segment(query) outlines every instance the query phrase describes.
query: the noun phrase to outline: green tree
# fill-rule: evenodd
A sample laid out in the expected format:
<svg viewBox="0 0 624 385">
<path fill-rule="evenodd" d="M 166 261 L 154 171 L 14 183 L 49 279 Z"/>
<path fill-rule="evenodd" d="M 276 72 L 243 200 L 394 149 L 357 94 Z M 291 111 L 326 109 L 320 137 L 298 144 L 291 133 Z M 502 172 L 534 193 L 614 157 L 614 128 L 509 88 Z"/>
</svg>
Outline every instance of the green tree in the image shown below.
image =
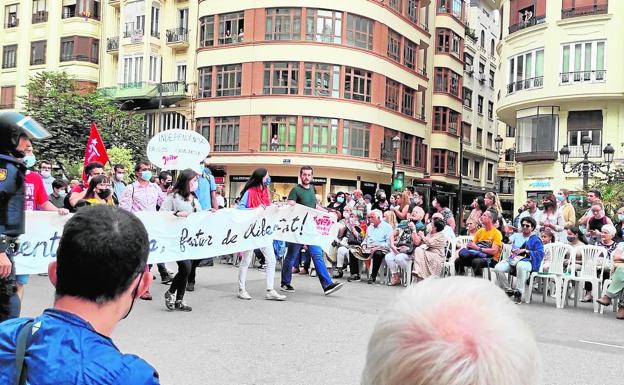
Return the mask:
<svg viewBox="0 0 624 385">
<path fill-rule="evenodd" d="M 120 164 L 123 165 L 126 171 L 126 175 L 125 182 L 129 182 L 128 174 L 132 174 L 132 170 L 134 169 L 134 164 L 132 155 L 131 150 L 127 148 L 117 147 L 112 147 L 108 152 L 109 157 L 112 165 Z"/>
<path fill-rule="evenodd" d="M 122 111 L 116 103 L 98 93 L 80 93 L 76 86 L 76 79 L 64 72 L 42 72 L 32 76 L 27 85 L 28 96 L 23 96 L 24 106 L 24 113 L 33 117 L 50 131 L 53 137 L 35 144 L 35 151 L 39 158 L 44 158 L 58 164 L 64 169 L 72 168 L 71 163 L 82 162 L 91 123 L 95 122 L 107 148 L 116 147 L 129 150 L 133 161 L 144 157 L 147 142 L 142 117 L 132 112 Z"/>
</svg>

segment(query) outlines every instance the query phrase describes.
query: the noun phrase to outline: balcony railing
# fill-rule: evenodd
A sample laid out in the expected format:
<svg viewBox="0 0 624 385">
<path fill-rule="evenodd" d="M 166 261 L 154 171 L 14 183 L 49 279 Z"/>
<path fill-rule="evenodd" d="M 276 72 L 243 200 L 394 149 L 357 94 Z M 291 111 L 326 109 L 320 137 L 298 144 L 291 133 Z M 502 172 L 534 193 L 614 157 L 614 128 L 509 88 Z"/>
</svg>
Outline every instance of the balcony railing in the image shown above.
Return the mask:
<svg viewBox="0 0 624 385">
<path fill-rule="evenodd" d="M 507 93 L 510 94 L 524 89 L 528 89 L 541 88 L 543 85 L 543 76 L 531 78 L 513 82 L 507 85 Z"/>
<path fill-rule="evenodd" d="M 158 84 L 157 90 L 163 94 L 184 94 L 187 90 L 185 81 L 175 81 L 173 82 L 165 82 Z"/>
<path fill-rule="evenodd" d="M 511 34 L 526 28 L 540 24 L 544 23 L 545 21 L 545 15 L 540 15 L 542 16 L 537 16 L 532 18 L 527 21 L 523 21 L 519 23 L 509 26 L 509 34 Z"/>
<path fill-rule="evenodd" d="M 45 64 L 45 58 L 34 58 L 36 59 L 31 59 L 30 64 L 33 65 L 41 65 Z"/>
<path fill-rule="evenodd" d="M 595 15 L 606 14 L 608 11 L 608 3 L 606 4 L 598 4 L 589 6 L 569 8 L 567 9 L 562 9 L 562 13 L 561 18 L 564 19 L 582 16 Z"/>
<path fill-rule="evenodd" d="M 606 74 L 606 70 L 597 70 L 595 71 L 580 71 L 560 73 L 560 80 L 562 84 L 566 84 L 584 82 L 601 82 L 605 81 Z"/>
<path fill-rule="evenodd" d="M 107 52 L 111 52 L 118 51 L 119 49 L 119 37 L 117 36 L 118 37 L 107 38 Z"/>
<path fill-rule="evenodd" d="M 12 19 L 5 23 L 4 27 L 7 28 L 13 28 L 18 26 L 19 24 L 19 19 Z"/>
<path fill-rule="evenodd" d="M 270 144 L 262 143 L 260 146 L 260 151 L 282 152 L 295 152 L 296 150 L 295 145 L 290 145 L 271 143 Z"/>
<path fill-rule="evenodd" d="M 189 32 L 187 28 L 176 28 L 174 29 L 170 29 L 166 31 L 166 43 L 170 44 L 181 43 L 188 43 L 189 38 L 188 33 Z"/>
<path fill-rule="evenodd" d="M 15 60 L 11 60 L 7 62 L 5 62 L 3 61 L 2 65 L 2 69 L 15 68 L 16 66 L 16 62 Z"/>
<path fill-rule="evenodd" d="M 99 62 L 98 57 L 91 57 L 84 55 L 62 55 L 61 54 L 60 59 L 61 62 L 74 61 L 91 62 L 89 63 L 98 64 Z"/>
<path fill-rule="evenodd" d="M 125 30 L 123 34 L 124 39 L 125 38 L 132 37 L 134 38 L 137 37 L 141 37 L 145 34 L 144 33 L 143 29 L 136 29 L 132 30 Z"/>
<path fill-rule="evenodd" d="M 589 158 L 601 158 L 602 156 L 602 150 L 600 145 L 590 145 L 590 149 L 588 155 Z M 584 156 L 582 146 L 569 146 L 570 152 L 570 158 L 583 158 Z"/>
<path fill-rule="evenodd" d="M 46 11 L 38 11 L 32 14 L 32 24 L 47 22 L 48 18 L 48 12 Z"/>
</svg>

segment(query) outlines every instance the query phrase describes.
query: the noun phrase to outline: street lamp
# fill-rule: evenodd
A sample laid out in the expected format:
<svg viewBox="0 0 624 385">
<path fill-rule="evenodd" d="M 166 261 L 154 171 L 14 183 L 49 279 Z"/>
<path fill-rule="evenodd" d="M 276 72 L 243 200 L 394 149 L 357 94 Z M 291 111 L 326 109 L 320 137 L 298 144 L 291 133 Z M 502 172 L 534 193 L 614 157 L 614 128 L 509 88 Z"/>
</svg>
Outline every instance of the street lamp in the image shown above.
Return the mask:
<svg viewBox="0 0 624 385">
<path fill-rule="evenodd" d="M 398 150 L 400 146 L 400 142 L 401 140 L 398 134 L 391 139 L 392 143 L 392 172 L 391 179 L 391 194 L 394 193 L 394 181 L 396 174 L 396 157 Z"/>
<path fill-rule="evenodd" d="M 495 143 L 495 147 L 497 151 L 499 154 L 500 156 L 500 152 L 502 148 L 503 138 L 499 135 L 498 134 L 494 141 Z"/>
<path fill-rule="evenodd" d="M 604 162 L 594 162 L 589 160 L 588 156 L 591 148 L 592 140 L 589 136 L 583 136 L 581 139 L 581 145 L 583 153 L 583 160 L 570 166 L 568 170 L 567 166 L 571 152 L 569 147 L 567 144 L 562 147 L 559 152 L 562 168 L 564 173 L 574 173 L 581 174 L 583 179 L 583 189 L 587 190 L 589 176 L 599 172 L 604 174 L 609 178 L 610 167 L 613 161 L 615 150 L 611 144 L 609 143 L 603 148 Z"/>
</svg>

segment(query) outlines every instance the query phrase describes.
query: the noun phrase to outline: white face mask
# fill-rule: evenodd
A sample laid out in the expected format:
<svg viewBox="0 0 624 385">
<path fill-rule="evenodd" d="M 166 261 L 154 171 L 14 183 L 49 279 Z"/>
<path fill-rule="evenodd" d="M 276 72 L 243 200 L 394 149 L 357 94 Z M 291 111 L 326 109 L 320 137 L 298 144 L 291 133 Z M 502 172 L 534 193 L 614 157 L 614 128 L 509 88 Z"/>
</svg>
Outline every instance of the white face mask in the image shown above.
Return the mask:
<svg viewBox="0 0 624 385">
<path fill-rule="evenodd" d="M 49 178 L 51 176 L 51 172 L 46 170 L 47 171 L 41 171 L 40 173 L 43 178 Z"/>
</svg>

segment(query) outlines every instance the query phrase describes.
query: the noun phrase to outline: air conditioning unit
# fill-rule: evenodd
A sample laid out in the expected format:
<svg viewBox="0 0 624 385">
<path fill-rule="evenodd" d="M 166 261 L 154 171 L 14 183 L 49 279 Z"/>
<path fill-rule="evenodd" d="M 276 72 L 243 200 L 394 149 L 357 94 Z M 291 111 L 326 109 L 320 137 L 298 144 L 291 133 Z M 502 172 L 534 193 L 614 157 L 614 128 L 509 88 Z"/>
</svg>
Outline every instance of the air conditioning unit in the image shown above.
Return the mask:
<svg viewBox="0 0 624 385">
<path fill-rule="evenodd" d="M 468 66 L 467 68 L 466 66 L 465 72 L 470 75 L 472 75 L 474 72 L 474 67 L 472 66 Z"/>
</svg>

